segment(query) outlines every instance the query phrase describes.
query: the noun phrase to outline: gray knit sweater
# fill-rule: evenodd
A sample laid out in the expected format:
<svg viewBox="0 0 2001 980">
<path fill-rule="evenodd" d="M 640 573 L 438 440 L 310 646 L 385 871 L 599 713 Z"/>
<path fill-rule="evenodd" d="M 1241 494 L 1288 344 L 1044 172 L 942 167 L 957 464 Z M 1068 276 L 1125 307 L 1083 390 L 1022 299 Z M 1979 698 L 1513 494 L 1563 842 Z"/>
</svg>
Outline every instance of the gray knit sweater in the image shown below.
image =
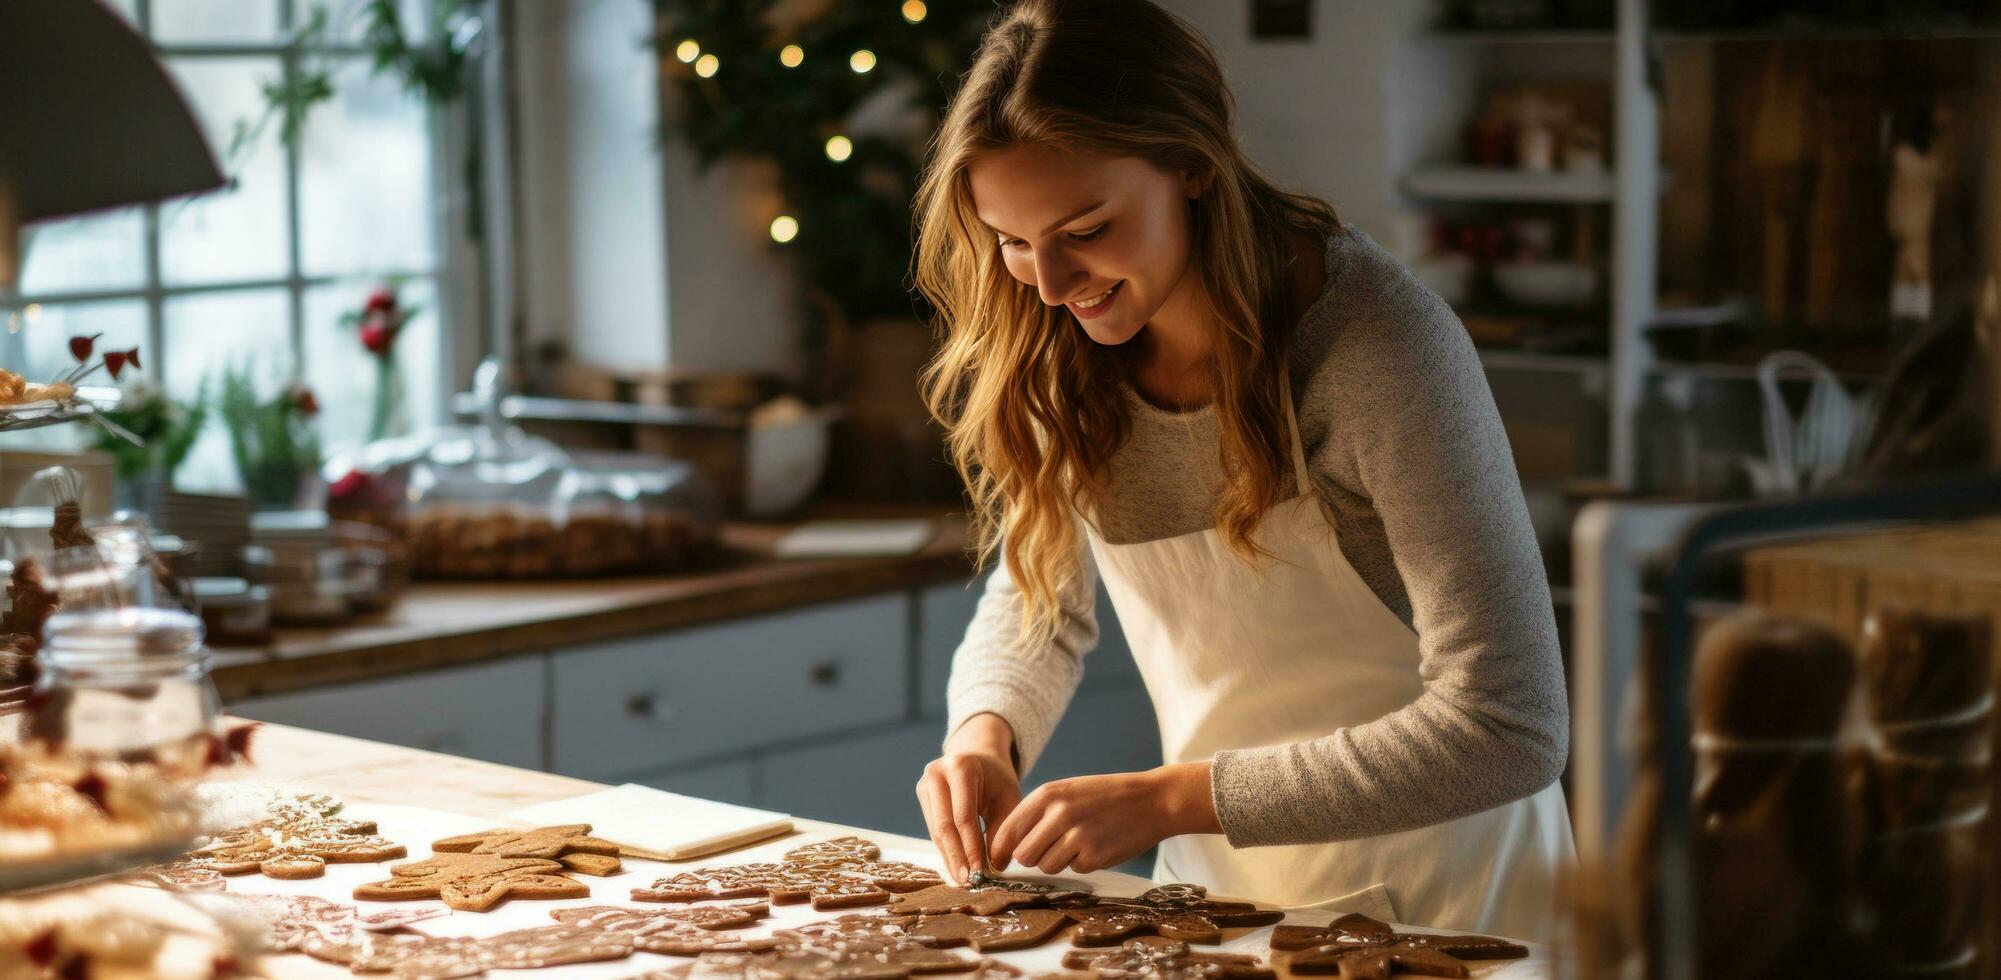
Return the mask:
<svg viewBox="0 0 2001 980">
<path fill-rule="evenodd" d="M 1457 818 L 1531 795 L 1559 777 L 1569 748 L 1567 704 L 1550 594 L 1506 439 L 1475 350 L 1452 311 L 1361 232 L 1345 231 L 1328 236 L 1323 292 L 1300 319 L 1289 374 L 1313 483 L 1335 514 L 1343 554 L 1377 596 L 1419 635 L 1423 695 L 1379 719 L 1297 743 L 1219 751 L 1212 761 L 1212 796 L 1228 841 L 1237 846 L 1323 842 L 1386 834 Z M 954 662 L 948 692 L 950 733 L 975 713 L 995 712 L 1013 727 L 1024 773 L 1035 763 L 1073 694 L 1098 631 L 1092 617 L 1096 570 L 1085 548 L 1075 589 L 1065 596 L 1063 625 L 1053 643 L 1028 644 L 1019 633 L 1022 596 L 1001 567 L 991 577 Z M 1213 409 L 1170 413 L 1128 390 L 1132 431 L 1110 464 L 1111 491 L 1099 507 L 1099 529 L 1111 543 L 1147 542 L 1210 528 L 1221 480 Z"/>
</svg>

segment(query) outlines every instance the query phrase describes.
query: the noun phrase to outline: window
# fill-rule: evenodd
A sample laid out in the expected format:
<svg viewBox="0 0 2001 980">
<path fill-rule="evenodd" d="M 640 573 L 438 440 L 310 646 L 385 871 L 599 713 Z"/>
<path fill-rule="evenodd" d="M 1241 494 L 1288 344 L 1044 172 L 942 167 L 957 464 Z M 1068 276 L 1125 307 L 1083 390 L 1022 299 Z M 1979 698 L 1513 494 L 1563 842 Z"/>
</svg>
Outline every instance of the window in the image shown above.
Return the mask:
<svg viewBox="0 0 2001 980">
<path fill-rule="evenodd" d="M 102 333 L 99 350 L 143 346 L 144 375 L 186 401 L 227 366 L 246 365 L 274 393 L 295 376 L 314 389 L 323 408 L 319 435 L 328 448 L 357 440 L 366 432 L 376 384 L 372 361 L 340 318 L 382 280 L 398 280 L 405 304 L 419 309 L 396 346 L 411 423 L 420 427 L 440 421 L 448 370 L 440 285 L 444 264 L 434 135 L 441 131 L 425 102 L 390 75 L 372 76 L 368 52 L 360 46 L 356 0 L 110 0 L 152 42 L 200 121 L 233 186 L 201 197 L 32 226 L 16 309 L 0 313 L 11 329 L 0 337 L 0 362 L 34 380 L 47 380 L 69 368 L 68 337 Z M 265 87 L 308 61 L 330 71 L 336 96 L 313 107 L 296 147 L 285 144 L 275 118 L 247 145 L 230 152 L 235 131 L 266 114 Z M 233 489 L 239 484 L 221 425 L 214 422 L 176 476 L 187 489 Z M 301 53 L 286 45 L 294 30 L 322 2 L 329 8 L 328 46 Z"/>
</svg>

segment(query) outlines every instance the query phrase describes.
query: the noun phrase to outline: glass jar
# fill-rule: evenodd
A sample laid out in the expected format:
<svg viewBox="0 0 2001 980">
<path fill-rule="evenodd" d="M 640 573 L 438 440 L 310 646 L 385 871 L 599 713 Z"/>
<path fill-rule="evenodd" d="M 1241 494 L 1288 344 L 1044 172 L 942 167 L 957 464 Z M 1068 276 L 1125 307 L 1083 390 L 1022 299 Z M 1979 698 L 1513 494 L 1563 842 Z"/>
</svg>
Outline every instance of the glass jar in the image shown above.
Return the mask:
<svg viewBox="0 0 2001 980">
<path fill-rule="evenodd" d="M 210 659 L 200 618 L 176 604 L 159 582 L 160 566 L 137 528 L 112 528 L 100 533 L 96 546 L 61 549 L 50 557 L 50 580 L 63 605 L 45 624 L 39 672 L 26 714 L 23 737 L 93 758 L 129 763 L 156 762 L 168 776 L 199 776 L 214 752 L 221 704 L 209 677 Z"/>
</svg>

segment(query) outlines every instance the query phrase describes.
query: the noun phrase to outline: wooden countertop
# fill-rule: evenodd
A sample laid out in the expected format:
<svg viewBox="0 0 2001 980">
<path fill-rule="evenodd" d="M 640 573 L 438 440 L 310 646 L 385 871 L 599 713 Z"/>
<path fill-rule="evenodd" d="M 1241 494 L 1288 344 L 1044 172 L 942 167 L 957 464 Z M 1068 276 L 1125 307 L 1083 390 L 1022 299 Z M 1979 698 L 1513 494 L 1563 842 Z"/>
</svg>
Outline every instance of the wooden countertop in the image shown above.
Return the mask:
<svg viewBox="0 0 2001 980">
<path fill-rule="evenodd" d="M 390 611 L 333 628 L 280 630 L 275 644 L 265 649 L 216 649 L 212 677 L 224 701 L 532 653 L 563 646 L 665 630 L 963 579 L 972 571 L 964 550 L 965 524 L 959 517 L 940 517 L 931 542 L 915 556 L 785 560 L 771 557 L 773 544 L 796 524 L 730 524 L 724 528 L 724 542 L 737 557 L 725 567 L 688 575 L 535 582 L 419 583 Z"/>
</svg>

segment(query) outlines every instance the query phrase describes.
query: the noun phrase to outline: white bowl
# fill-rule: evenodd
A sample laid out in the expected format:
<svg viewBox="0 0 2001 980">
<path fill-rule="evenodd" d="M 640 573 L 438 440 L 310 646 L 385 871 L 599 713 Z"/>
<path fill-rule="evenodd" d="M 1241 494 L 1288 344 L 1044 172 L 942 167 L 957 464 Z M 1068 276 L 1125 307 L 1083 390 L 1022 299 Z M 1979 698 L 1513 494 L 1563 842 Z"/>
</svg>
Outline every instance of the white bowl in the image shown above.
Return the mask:
<svg viewBox="0 0 2001 980">
<path fill-rule="evenodd" d="M 1422 284 L 1435 293 L 1449 305 L 1458 306 L 1469 297 L 1473 266 L 1471 258 L 1463 253 L 1442 253 L 1425 256 L 1409 266 L 1413 274 Z"/>
<path fill-rule="evenodd" d="M 1511 301 L 1531 306 L 1562 307 L 1582 305 L 1591 299 L 1597 288 L 1597 271 L 1595 267 L 1581 263 L 1552 261 L 1505 262 L 1495 266 L 1493 272 L 1496 287 L 1503 297 Z"/>
</svg>

